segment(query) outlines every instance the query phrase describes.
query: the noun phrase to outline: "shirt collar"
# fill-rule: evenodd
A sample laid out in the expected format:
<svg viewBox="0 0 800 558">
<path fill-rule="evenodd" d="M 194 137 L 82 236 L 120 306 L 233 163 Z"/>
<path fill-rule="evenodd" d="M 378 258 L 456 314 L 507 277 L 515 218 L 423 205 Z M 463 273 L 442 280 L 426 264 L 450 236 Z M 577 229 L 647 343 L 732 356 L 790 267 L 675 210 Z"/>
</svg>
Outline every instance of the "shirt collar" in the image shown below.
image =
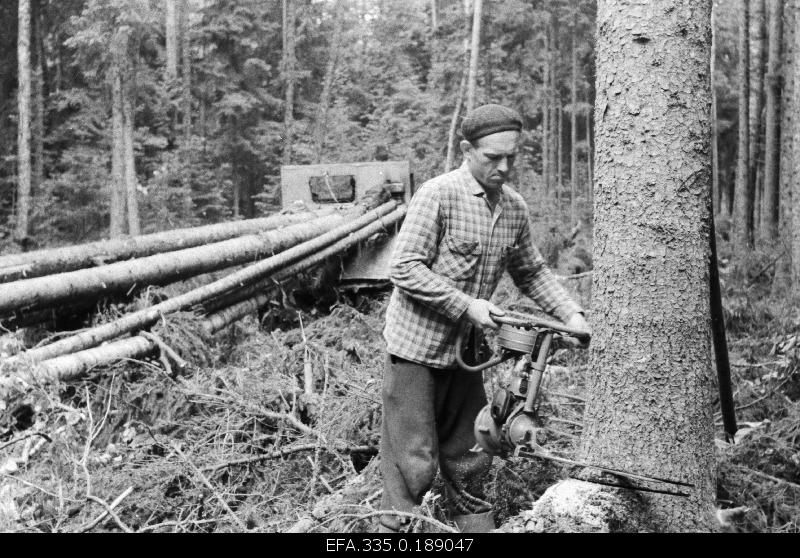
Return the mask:
<svg viewBox="0 0 800 558">
<path fill-rule="evenodd" d="M 464 161 L 460 167 L 459 170 L 463 173 L 465 181 L 465 185 L 471 195 L 485 197 L 486 192 L 483 187 L 475 178 L 470 171 L 467 161 Z M 500 194 L 497 199 L 497 205 L 502 206 L 506 194 L 505 190 L 506 186 L 505 183 L 501 188 Z"/>
</svg>

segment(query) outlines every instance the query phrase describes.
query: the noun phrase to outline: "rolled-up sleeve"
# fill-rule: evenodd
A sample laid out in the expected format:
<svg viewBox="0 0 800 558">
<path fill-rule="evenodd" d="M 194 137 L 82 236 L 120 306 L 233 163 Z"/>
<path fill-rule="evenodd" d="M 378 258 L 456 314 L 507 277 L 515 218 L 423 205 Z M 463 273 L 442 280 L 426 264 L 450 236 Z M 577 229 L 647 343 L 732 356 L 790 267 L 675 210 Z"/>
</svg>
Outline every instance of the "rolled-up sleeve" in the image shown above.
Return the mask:
<svg viewBox="0 0 800 558">
<path fill-rule="evenodd" d="M 405 219 L 398 236 L 390 267 L 390 281 L 408 296 L 456 322 L 461 317 L 472 301 L 472 297 L 454 287 L 444 278 L 431 270 L 431 266 L 437 255 L 439 243 L 443 232 L 440 211 L 439 190 L 433 185 L 425 185 L 413 196 Z"/>
<path fill-rule="evenodd" d="M 515 246 L 511 249 L 507 265 L 507 269 L 514 282 L 521 291 L 536 302 L 546 312 L 565 322 L 577 312 L 582 312 L 581 308 L 558 283 L 550 270 L 546 265 L 539 251 L 532 242 L 529 223 L 526 218 Z"/>
</svg>

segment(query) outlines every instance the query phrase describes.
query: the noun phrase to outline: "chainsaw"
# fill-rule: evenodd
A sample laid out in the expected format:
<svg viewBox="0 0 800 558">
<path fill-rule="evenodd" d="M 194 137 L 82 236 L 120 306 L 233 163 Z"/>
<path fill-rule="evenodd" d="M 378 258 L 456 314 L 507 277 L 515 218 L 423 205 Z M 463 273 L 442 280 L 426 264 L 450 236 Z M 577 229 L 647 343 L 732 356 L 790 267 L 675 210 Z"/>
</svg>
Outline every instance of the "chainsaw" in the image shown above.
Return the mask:
<svg viewBox="0 0 800 558">
<path fill-rule="evenodd" d="M 478 414 L 475 420 L 474 431 L 477 444 L 473 451 L 482 451 L 492 455 L 545 459 L 574 468 L 592 468 L 606 475 L 592 475 L 588 482 L 647 492 L 652 492 L 685 497 L 689 494 L 670 487 L 694 487 L 686 482 L 628 472 L 569 459 L 555 454 L 544 447 L 547 437 L 547 428 L 541 427 L 536 405 L 541 383 L 554 342 L 557 338 L 570 337 L 588 345 L 590 333 L 530 315 L 508 313 L 503 316 L 491 316 L 501 326 L 496 336 L 497 347 L 488 361 L 474 365 L 465 364 L 462 355 L 462 334 L 458 338 L 456 344 L 456 361 L 462 369 L 476 373 L 511 359 L 516 359 L 509 386 L 495 390 L 491 401 Z"/>
</svg>

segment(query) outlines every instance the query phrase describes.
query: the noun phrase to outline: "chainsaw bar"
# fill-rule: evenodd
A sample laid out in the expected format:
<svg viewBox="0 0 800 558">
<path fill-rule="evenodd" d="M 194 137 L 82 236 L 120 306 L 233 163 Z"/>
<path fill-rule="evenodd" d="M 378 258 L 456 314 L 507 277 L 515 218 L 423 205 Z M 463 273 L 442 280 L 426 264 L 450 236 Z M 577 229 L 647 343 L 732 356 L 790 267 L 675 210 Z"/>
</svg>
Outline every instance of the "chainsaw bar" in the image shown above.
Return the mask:
<svg viewBox="0 0 800 558">
<path fill-rule="evenodd" d="M 593 468 L 614 475 L 644 482 L 661 483 L 692 488 L 695 486 L 686 482 L 637 474 L 569 459 L 553 455 L 549 453 L 517 447 L 512 455 L 516 456 L 530 458 L 539 458 L 548 460 L 573 467 L 582 467 Z M 586 482 L 640 491 L 651 492 L 684 497 L 690 496 L 687 492 L 672 491 L 636 485 L 629 485 L 607 481 L 590 480 Z"/>
</svg>

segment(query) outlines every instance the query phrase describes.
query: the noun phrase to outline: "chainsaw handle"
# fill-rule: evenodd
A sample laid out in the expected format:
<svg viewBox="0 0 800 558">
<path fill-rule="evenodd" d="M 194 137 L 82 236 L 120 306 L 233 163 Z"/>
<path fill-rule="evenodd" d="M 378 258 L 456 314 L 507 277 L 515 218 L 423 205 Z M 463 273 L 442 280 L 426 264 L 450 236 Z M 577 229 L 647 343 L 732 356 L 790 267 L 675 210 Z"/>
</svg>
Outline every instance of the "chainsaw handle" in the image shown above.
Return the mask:
<svg viewBox="0 0 800 558">
<path fill-rule="evenodd" d="M 462 357 L 463 337 L 463 329 L 458 332 L 455 348 L 455 356 L 458 366 L 462 369 L 469 372 L 478 372 L 498 364 L 504 360 L 504 355 L 500 351 L 489 360 L 483 363 L 473 366 L 468 365 L 464 362 Z"/>
<path fill-rule="evenodd" d="M 492 319 L 498 323 L 527 329 L 536 328 L 546 329 L 573 337 L 583 342 L 588 342 L 592 335 L 586 331 L 568 327 L 562 323 L 543 319 L 532 316 L 525 318 L 521 318 L 510 316 L 500 316 L 492 315 Z"/>
</svg>

